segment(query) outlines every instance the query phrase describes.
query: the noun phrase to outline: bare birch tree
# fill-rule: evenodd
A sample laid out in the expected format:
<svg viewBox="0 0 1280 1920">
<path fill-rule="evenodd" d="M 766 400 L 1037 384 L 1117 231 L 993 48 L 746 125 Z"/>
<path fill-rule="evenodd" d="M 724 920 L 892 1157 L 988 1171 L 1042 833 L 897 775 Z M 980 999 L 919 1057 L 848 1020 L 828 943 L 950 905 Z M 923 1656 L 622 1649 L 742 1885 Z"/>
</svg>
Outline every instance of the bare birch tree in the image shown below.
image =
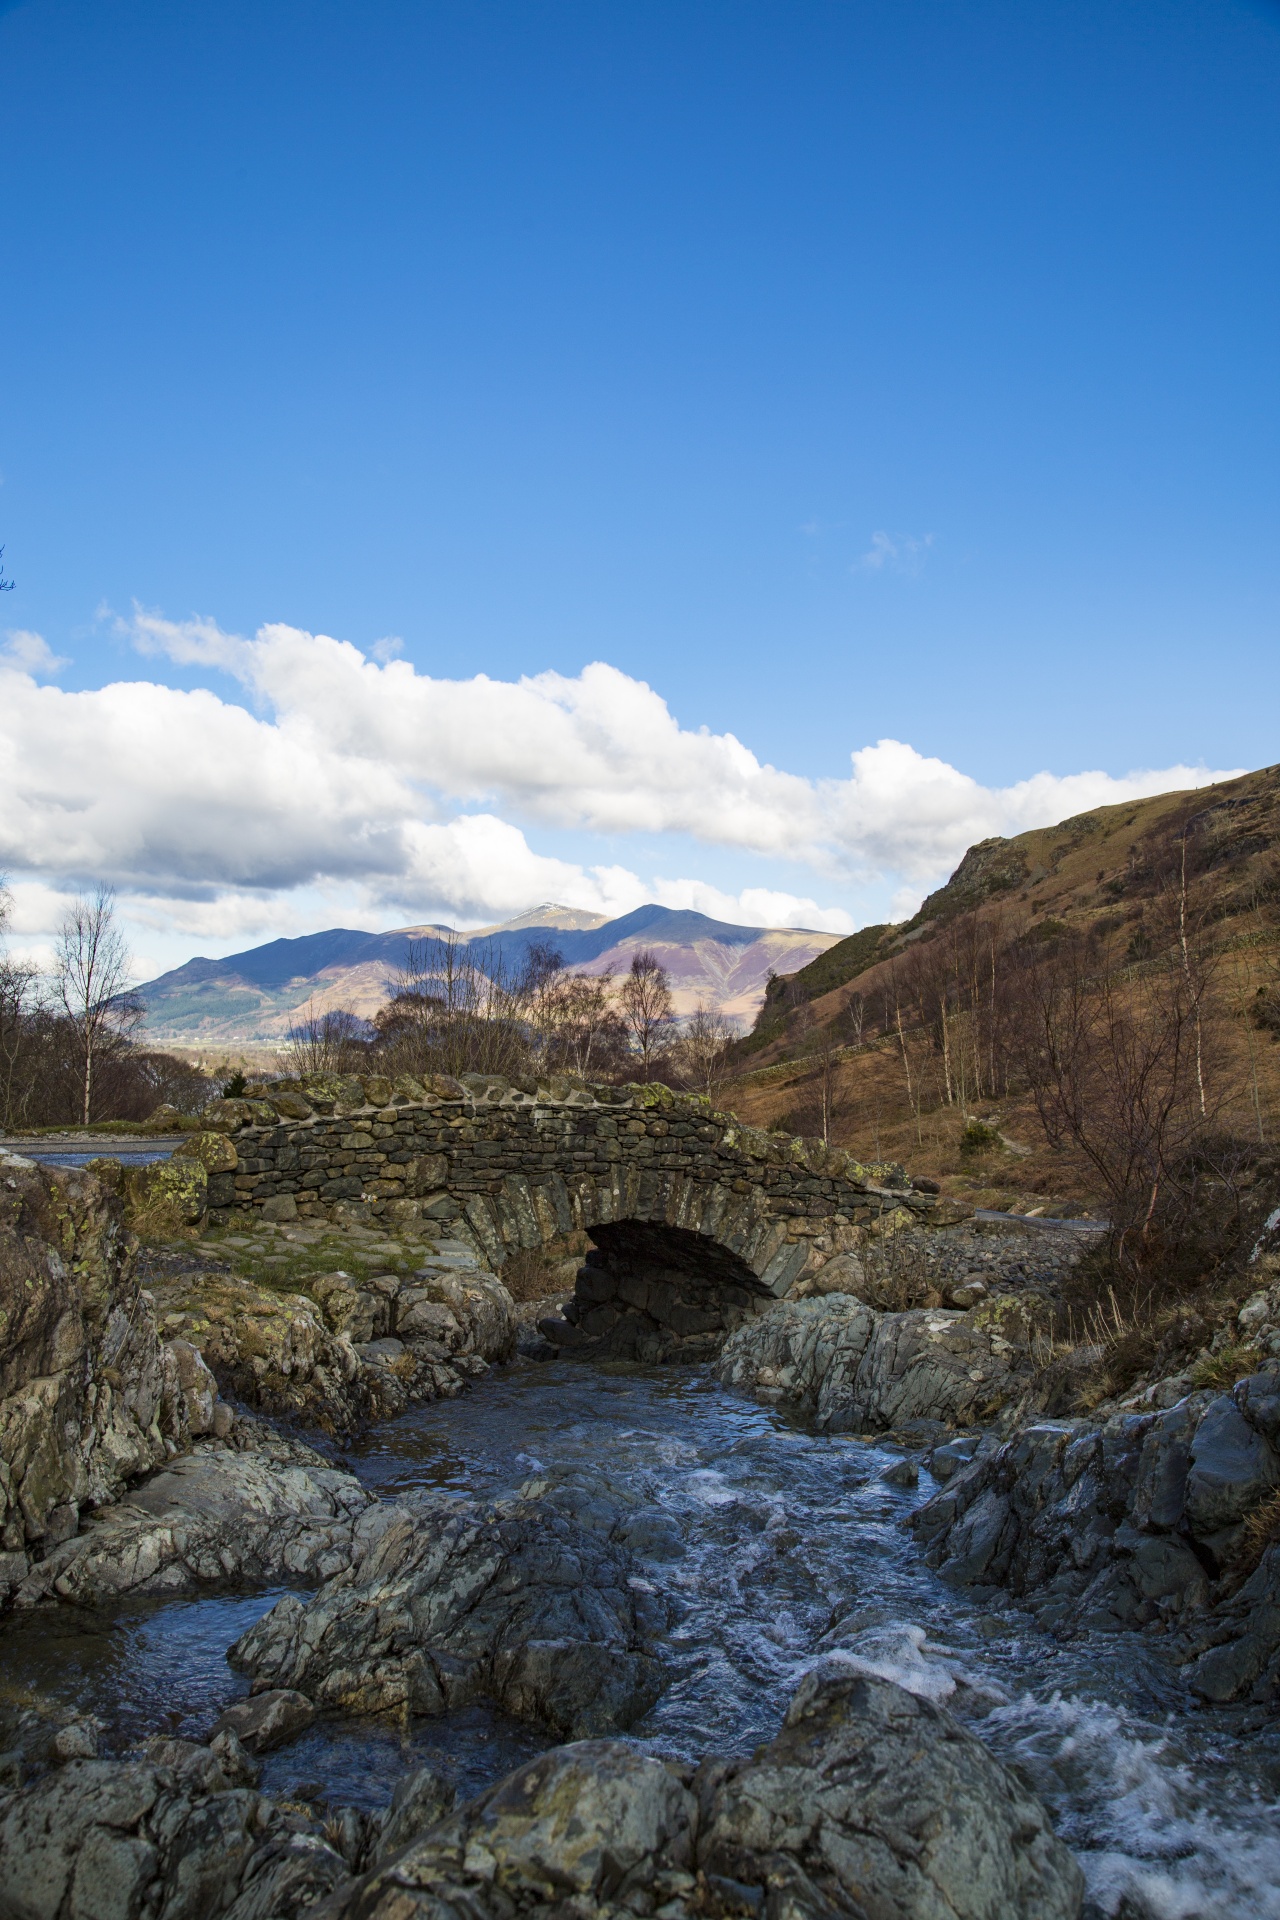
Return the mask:
<svg viewBox="0 0 1280 1920">
<path fill-rule="evenodd" d="M 6 1127 L 21 1123 L 26 1117 L 26 1110 L 32 1089 L 29 1075 L 23 1073 L 24 1055 L 28 1050 L 29 1028 L 38 977 L 37 970 L 32 964 L 15 959 L 6 945 L 0 951 L 0 1119 Z M 0 941 L 7 941 L 11 922 L 12 896 L 6 883 L 0 879 Z"/>
<path fill-rule="evenodd" d="M 860 991 L 855 991 L 849 995 L 844 1005 L 841 1016 L 841 1021 L 853 1047 L 857 1052 L 862 1047 L 867 1015 L 867 1005 L 865 997 Z"/>
<path fill-rule="evenodd" d="M 890 964 L 884 991 L 887 1023 L 897 1036 L 905 1079 L 908 1102 L 915 1122 L 918 1142 L 922 1140 L 920 1097 L 918 1086 L 912 1075 L 910 1054 L 903 1023 L 899 972 L 896 961 Z"/>
<path fill-rule="evenodd" d="M 819 1030 L 816 1047 L 816 1069 L 813 1082 L 819 1136 L 825 1146 L 830 1144 L 837 1115 L 837 1109 L 841 1104 L 837 1070 L 840 1048 L 830 1028 Z"/>
<path fill-rule="evenodd" d="M 729 1050 L 736 1036 L 736 1029 L 719 1008 L 701 1001 L 694 1013 L 686 1022 L 677 1045 L 683 1074 L 690 1084 L 715 1104 L 730 1078 Z"/>
<path fill-rule="evenodd" d="M 131 955 L 115 921 L 113 890 L 101 886 L 91 894 L 78 897 L 61 924 L 56 944 L 54 982 L 58 998 L 75 1031 L 82 1065 L 82 1120 L 87 1125 L 91 1119 L 95 1068 L 100 1054 L 112 1039 L 136 1024 L 142 1013 L 141 1004 L 130 991 Z"/>
<path fill-rule="evenodd" d="M 556 1022 L 551 1043 L 550 1064 L 586 1080 L 594 1076 L 610 1076 L 624 1071 L 628 1037 L 613 1003 L 613 975 L 608 970 L 598 975 L 574 974 L 565 976 L 559 981 L 556 1006 Z"/>
<path fill-rule="evenodd" d="M 670 1041 L 672 1023 L 672 997 L 667 973 L 652 950 L 636 951 L 619 991 L 619 1011 L 631 1038 L 634 1052 L 640 1057 L 642 1081 L 649 1082 L 655 1063 Z"/>
</svg>

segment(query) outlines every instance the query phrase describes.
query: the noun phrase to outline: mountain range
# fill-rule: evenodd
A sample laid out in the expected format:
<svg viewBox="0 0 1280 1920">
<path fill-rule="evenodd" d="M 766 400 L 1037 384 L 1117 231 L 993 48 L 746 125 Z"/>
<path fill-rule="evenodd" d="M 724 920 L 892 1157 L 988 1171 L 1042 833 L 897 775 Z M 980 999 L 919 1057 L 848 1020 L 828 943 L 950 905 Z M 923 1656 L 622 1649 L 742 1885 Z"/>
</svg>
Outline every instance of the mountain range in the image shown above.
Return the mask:
<svg viewBox="0 0 1280 1920">
<path fill-rule="evenodd" d="M 142 986 L 148 1040 L 193 1046 L 280 1041 L 307 1010 L 343 1007 L 369 1018 L 387 1001 L 412 941 L 450 934 L 449 928 L 429 923 L 380 933 L 340 928 L 273 942 L 219 959 L 198 957 Z M 625 972 L 636 950 L 652 949 L 668 972 L 677 1014 L 691 1013 L 700 1001 L 712 1003 L 741 1024 L 749 1024 L 762 1004 L 769 975 L 800 969 L 838 942 L 837 935 L 802 929 L 765 929 L 722 923 L 696 912 L 648 905 L 616 919 L 549 904 L 498 925 L 469 930 L 460 937 L 517 968 L 536 942 L 554 946 L 567 966 L 583 973 Z"/>
</svg>

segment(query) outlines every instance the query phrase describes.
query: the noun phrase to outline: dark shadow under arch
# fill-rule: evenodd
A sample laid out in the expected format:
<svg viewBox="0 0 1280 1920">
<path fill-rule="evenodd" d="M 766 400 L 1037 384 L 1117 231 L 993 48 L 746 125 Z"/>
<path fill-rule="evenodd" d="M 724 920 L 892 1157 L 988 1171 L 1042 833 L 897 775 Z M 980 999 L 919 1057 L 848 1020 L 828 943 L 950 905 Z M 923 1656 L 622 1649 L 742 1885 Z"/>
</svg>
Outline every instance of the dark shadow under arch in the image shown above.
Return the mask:
<svg viewBox="0 0 1280 1920">
<path fill-rule="evenodd" d="M 744 1260 L 711 1237 L 664 1223 L 629 1219 L 595 1225 L 588 1230 L 593 1246 L 578 1274 L 574 1299 L 566 1309 L 564 1322 L 542 1324 L 552 1341 L 577 1355 L 652 1363 L 705 1360 L 717 1351 L 726 1334 L 769 1303 L 772 1297 Z"/>
</svg>

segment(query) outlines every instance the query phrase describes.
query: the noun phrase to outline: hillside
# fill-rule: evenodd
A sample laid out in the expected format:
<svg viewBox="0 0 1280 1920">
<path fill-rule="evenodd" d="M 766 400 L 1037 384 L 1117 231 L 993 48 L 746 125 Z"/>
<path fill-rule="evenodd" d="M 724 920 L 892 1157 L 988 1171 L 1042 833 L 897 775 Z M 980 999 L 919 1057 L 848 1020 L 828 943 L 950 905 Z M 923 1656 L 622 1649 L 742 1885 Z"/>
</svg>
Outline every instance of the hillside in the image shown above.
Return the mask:
<svg viewBox="0 0 1280 1920">
<path fill-rule="evenodd" d="M 785 1056 L 797 1009 L 812 1006 L 820 1024 L 851 994 L 878 982 L 882 965 L 920 941 L 926 944 L 959 915 L 975 910 L 1001 908 L 1010 926 L 1047 920 L 1092 928 L 1101 920 L 1140 922 L 1165 873 L 1172 845 L 1187 829 L 1191 879 L 1213 891 L 1215 917 L 1224 919 L 1254 903 L 1257 870 L 1280 852 L 1280 767 L 1269 767 L 1230 782 L 1103 808 L 1010 838 L 991 838 L 968 849 L 952 876 L 905 923 L 867 927 L 835 943 L 807 965 L 770 983 L 744 1051 L 761 1054 L 761 1064 Z"/>
<path fill-rule="evenodd" d="M 411 942 L 450 931 L 430 923 L 377 934 L 340 928 L 292 939 L 282 939 L 221 959 L 196 958 L 142 986 L 148 1039 L 190 1046 L 280 1041 L 308 1004 L 323 1009 L 342 1006 L 369 1018 L 384 1004 Z M 804 930 L 740 927 L 692 912 L 649 905 L 615 919 L 548 904 L 498 926 L 472 930 L 465 938 L 517 968 L 535 943 L 553 945 L 572 969 L 593 973 L 625 971 L 637 949 L 652 948 L 669 971 L 677 1013 L 690 1013 L 700 1000 L 716 1003 L 731 1017 L 748 1022 L 758 1010 L 770 972 L 804 966 L 836 942 L 833 935 Z"/>
<path fill-rule="evenodd" d="M 1087 1181 L 1066 1155 L 1048 1155 L 1030 1104 L 1013 1093 L 994 1098 L 994 1080 L 963 1066 L 975 1017 L 960 974 L 978 949 L 992 975 L 1020 950 L 1072 934 L 1087 936 L 1096 967 L 1118 979 L 1138 981 L 1177 946 L 1182 921 L 1210 981 L 1205 1007 L 1225 1123 L 1252 1139 L 1273 1139 L 1280 1123 L 1280 767 L 1270 767 L 1218 785 L 1101 809 L 1011 838 L 986 840 L 969 849 L 955 871 L 907 923 L 867 928 L 833 945 L 794 973 L 771 981 L 753 1030 L 739 1045 L 735 1106 L 761 1125 L 786 1121 L 813 1132 L 823 1097 L 834 1139 L 869 1155 L 904 1154 L 945 1177 L 961 1171 L 958 1143 L 967 1116 L 990 1113 L 1020 1149 L 1015 1157 L 996 1155 L 984 1172 L 1024 1190 L 1087 1192 Z"/>
</svg>

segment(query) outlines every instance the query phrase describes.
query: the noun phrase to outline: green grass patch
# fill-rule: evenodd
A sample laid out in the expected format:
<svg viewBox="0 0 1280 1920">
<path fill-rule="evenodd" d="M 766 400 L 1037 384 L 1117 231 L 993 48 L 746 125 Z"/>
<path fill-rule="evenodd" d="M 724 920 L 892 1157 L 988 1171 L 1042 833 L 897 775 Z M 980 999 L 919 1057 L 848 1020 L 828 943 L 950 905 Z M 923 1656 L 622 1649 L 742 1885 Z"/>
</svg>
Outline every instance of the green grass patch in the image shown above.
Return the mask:
<svg viewBox="0 0 1280 1920">
<path fill-rule="evenodd" d="M 1229 1389 L 1240 1379 L 1257 1370 L 1265 1358 L 1259 1349 L 1252 1345 L 1230 1345 L 1215 1354 L 1208 1354 L 1197 1362 L 1191 1373 L 1192 1384 L 1196 1387 L 1223 1390 Z"/>
<path fill-rule="evenodd" d="M 421 1262 L 423 1250 L 432 1244 L 419 1239 L 406 1245 L 403 1241 L 358 1240 L 341 1232 L 327 1233 L 311 1244 L 295 1244 L 276 1236 L 255 1236 L 255 1244 L 247 1247 L 228 1244 L 229 1238 L 240 1238 L 240 1229 L 216 1229 L 202 1236 L 198 1247 L 225 1263 L 235 1275 L 278 1293 L 307 1292 L 309 1279 L 341 1269 L 355 1276 L 385 1272 L 411 1273 Z"/>
</svg>

